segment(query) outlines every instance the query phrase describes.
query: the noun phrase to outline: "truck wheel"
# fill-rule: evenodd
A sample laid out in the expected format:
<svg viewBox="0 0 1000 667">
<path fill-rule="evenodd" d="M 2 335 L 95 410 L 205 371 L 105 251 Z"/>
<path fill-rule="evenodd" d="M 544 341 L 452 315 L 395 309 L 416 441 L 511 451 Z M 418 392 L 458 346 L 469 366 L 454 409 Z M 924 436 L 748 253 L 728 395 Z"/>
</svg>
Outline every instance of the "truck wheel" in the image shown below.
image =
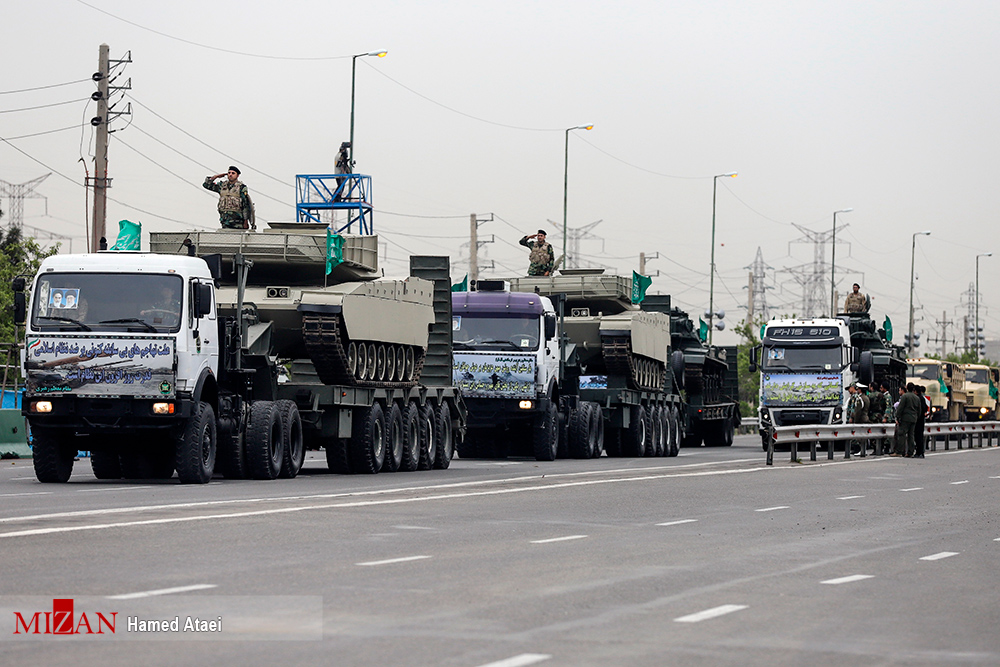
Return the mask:
<svg viewBox="0 0 1000 667">
<path fill-rule="evenodd" d="M 435 461 L 435 468 L 442 469 L 447 469 L 449 466 L 454 453 L 454 446 L 451 411 L 447 401 L 443 401 L 437 412 L 437 418 L 435 426 L 435 430 L 437 438 L 437 453 Z"/>
<path fill-rule="evenodd" d="M 350 445 L 351 467 L 353 471 L 369 474 L 374 474 L 380 471 L 386 457 L 386 424 L 384 412 L 380 404 L 376 403 L 370 407 L 356 414 L 353 423 L 353 430 Z"/>
<path fill-rule="evenodd" d="M 580 402 L 578 407 L 570 412 L 569 423 L 569 454 L 574 458 L 580 459 L 593 458 L 593 440 L 591 432 L 591 408 L 588 402 Z"/>
<path fill-rule="evenodd" d="M 624 438 L 624 429 L 613 426 L 604 431 L 604 447 L 609 457 L 621 457 Z"/>
<path fill-rule="evenodd" d="M 419 410 L 420 460 L 418 466 L 418 470 L 428 470 L 434 467 L 437 451 L 437 437 L 435 431 L 435 415 L 433 407 L 431 403 L 427 403 Z M 403 348 L 399 348 L 400 353 Z"/>
<path fill-rule="evenodd" d="M 91 466 L 94 474 L 97 479 L 106 480 L 114 480 L 123 479 L 122 471 L 118 453 L 114 450 L 106 450 L 104 451 L 91 451 Z"/>
<path fill-rule="evenodd" d="M 217 426 L 217 443 L 216 470 L 227 479 L 244 479 L 248 476 L 243 442 L 238 433 L 238 428 L 231 420 L 222 420 Z"/>
<path fill-rule="evenodd" d="M 180 482 L 204 484 L 209 482 L 214 471 L 216 455 L 216 427 L 214 411 L 209 404 L 199 400 L 195 407 L 192 415 L 187 421 L 175 442 L 175 464 Z"/>
<path fill-rule="evenodd" d="M 600 458 L 604 449 L 604 425 L 603 410 L 599 403 L 591 403 L 591 426 L 590 428 L 594 443 L 593 452 L 593 458 Z"/>
<path fill-rule="evenodd" d="M 304 463 L 305 455 L 305 448 L 303 436 L 301 418 L 296 404 L 293 400 L 282 399 L 275 403 L 279 413 L 282 427 L 283 455 L 279 476 L 283 478 L 293 478 L 298 475 Z"/>
<path fill-rule="evenodd" d="M 328 438 L 323 441 L 327 464 L 329 471 L 333 473 L 342 474 L 351 474 L 352 470 L 351 471 L 348 443 L 347 439 L 335 438 Z"/>
<path fill-rule="evenodd" d="M 35 427 L 32 431 L 32 457 L 35 473 L 38 480 L 43 483 L 64 483 L 68 481 L 72 472 L 76 451 L 64 443 L 56 433 Z"/>
<path fill-rule="evenodd" d="M 647 414 L 644 406 L 640 405 L 635 407 L 626 434 L 623 450 L 624 456 L 637 457 L 644 457 L 649 437 L 649 426 Z"/>
<path fill-rule="evenodd" d="M 421 456 L 421 447 L 419 409 L 414 401 L 410 401 L 403 412 L 402 419 L 403 448 L 401 470 L 405 472 L 412 472 L 418 469 Z"/>
<path fill-rule="evenodd" d="M 545 461 L 551 461 L 555 460 L 558 448 L 558 412 L 554 403 L 550 402 L 548 408 L 541 416 L 533 431 L 533 449 L 536 460 Z"/>
<path fill-rule="evenodd" d="M 679 419 L 677 408 L 673 406 L 668 409 L 668 419 L 670 423 L 670 435 L 668 456 L 675 457 L 679 454 L 681 434 L 681 425 Z"/>
<path fill-rule="evenodd" d="M 724 428 L 722 446 L 732 446 L 734 441 L 735 431 L 735 422 L 731 419 L 727 419 L 724 423 Z"/>
<path fill-rule="evenodd" d="M 398 403 L 393 402 L 387 420 L 386 428 L 388 436 L 386 443 L 386 450 L 382 468 L 382 472 L 395 472 L 399 470 L 402 464 L 404 448 L 403 415 Z"/>
<path fill-rule="evenodd" d="M 651 447 L 647 447 L 647 456 L 662 457 L 664 452 L 664 444 L 666 436 L 664 431 L 661 413 L 662 409 L 659 405 L 650 409 L 650 423 L 653 436 L 651 440 Z"/>
<path fill-rule="evenodd" d="M 263 400 L 252 402 L 246 440 L 246 457 L 247 469 L 252 479 L 275 479 L 280 471 L 284 455 L 281 417 L 275 402 Z"/>
</svg>

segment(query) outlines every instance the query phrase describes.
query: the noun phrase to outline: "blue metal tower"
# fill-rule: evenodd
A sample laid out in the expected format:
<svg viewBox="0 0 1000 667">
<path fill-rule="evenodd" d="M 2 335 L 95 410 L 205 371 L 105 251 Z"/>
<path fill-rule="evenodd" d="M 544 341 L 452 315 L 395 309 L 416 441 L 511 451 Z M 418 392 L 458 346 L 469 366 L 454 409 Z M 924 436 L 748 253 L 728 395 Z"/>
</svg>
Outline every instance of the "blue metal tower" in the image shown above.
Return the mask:
<svg viewBox="0 0 1000 667">
<path fill-rule="evenodd" d="M 336 233 L 354 233 L 352 227 L 357 222 L 359 234 L 373 234 L 371 194 L 371 176 L 352 173 L 342 174 L 296 175 L 296 221 L 301 222 L 323 223 L 320 217 L 320 211 L 345 211 L 347 215 L 347 222 L 336 222 L 342 226 L 332 230 Z"/>
</svg>

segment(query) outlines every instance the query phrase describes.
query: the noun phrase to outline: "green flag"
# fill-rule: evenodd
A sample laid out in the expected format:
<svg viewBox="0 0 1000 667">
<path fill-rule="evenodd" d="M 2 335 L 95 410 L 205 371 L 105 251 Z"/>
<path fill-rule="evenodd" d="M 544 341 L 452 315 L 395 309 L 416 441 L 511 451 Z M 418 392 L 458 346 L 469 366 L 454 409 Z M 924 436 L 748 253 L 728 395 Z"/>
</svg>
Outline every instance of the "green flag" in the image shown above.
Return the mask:
<svg viewBox="0 0 1000 667">
<path fill-rule="evenodd" d="M 334 233 L 328 228 L 326 232 L 326 274 L 328 275 L 332 270 L 336 266 L 343 262 L 343 246 L 344 240 L 342 236 Z"/>
<path fill-rule="evenodd" d="M 989 382 L 989 396 L 995 400 L 1000 398 L 1000 392 L 998 392 L 998 389 L 994 382 L 992 377 L 990 377 Z"/>
<path fill-rule="evenodd" d="M 119 221 L 119 232 L 115 244 L 109 249 L 115 251 L 139 251 L 141 248 L 140 236 L 141 232 L 141 224 L 132 222 L 124 219 Z"/>
<path fill-rule="evenodd" d="M 634 304 L 638 304 L 642 302 L 645 296 L 646 291 L 651 284 L 652 280 L 650 277 L 643 276 L 634 271 L 633 272 L 633 279 L 631 295 L 631 302 Z"/>
<path fill-rule="evenodd" d="M 708 324 L 703 320 L 699 317 L 699 326 L 698 335 L 699 339 L 703 342 L 707 342 L 708 332 Z"/>
<path fill-rule="evenodd" d="M 939 387 L 940 393 L 944 394 L 948 394 L 949 392 L 948 388 L 943 381 L 943 380 L 940 376 L 938 379 L 939 383 Z"/>
<path fill-rule="evenodd" d="M 893 336 L 893 331 L 892 324 L 890 318 L 886 316 L 883 324 L 883 328 L 885 332 L 885 338 L 887 342 L 892 342 Z"/>
<path fill-rule="evenodd" d="M 763 340 L 765 336 L 766 328 L 766 324 L 762 324 L 759 331 L 759 336 L 760 340 Z"/>
<path fill-rule="evenodd" d="M 468 291 L 468 274 L 466 274 L 462 281 L 451 286 L 451 292 L 461 292 Z"/>
</svg>

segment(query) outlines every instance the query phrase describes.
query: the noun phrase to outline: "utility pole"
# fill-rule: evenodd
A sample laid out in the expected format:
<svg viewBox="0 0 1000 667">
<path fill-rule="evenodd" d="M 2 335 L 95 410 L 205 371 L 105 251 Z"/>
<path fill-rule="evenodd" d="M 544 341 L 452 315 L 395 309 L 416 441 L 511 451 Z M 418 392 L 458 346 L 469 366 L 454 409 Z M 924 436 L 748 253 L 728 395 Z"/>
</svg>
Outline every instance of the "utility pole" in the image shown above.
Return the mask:
<svg viewBox="0 0 1000 667">
<path fill-rule="evenodd" d="M 94 253 L 100 248 L 100 240 L 106 237 L 106 207 L 107 189 L 111 185 L 107 177 L 108 125 L 108 106 L 110 63 L 109 58 L 109 45 L 101 44 L 99 48 L 99 67 L 93 77 L 97 83 L 97 116 L 90 122 L 96 127 L 95 150 L 95 170 L 92 184 L 94 192 L 92 237 L 89 250 Z"/>
<path fill-rule="evenodd" d="M 470 261 L 469 278 L 470 284 L 478 279 L 478 226 L 476 213 L 470 214 Z"/>
</svg>

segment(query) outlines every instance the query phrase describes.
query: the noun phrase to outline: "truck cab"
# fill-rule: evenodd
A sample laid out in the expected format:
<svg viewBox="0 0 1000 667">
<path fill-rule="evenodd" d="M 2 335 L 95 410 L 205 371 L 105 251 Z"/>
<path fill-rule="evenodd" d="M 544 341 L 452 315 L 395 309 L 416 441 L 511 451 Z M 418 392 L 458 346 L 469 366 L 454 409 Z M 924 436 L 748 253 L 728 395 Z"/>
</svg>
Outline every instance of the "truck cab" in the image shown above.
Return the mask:
<svg viewBox="0 0 1000 667">
<path fill-rule="evenodd" d="M 996 398 L 997 388 L 993 378 L 996 369 L 982 364 L 963 364 L 967 400 L 965 406 L 965 416 L 968 421 L 983 420 L 994 420 L 996 416 Z"/>
<path fill-rule="evenodd" d="M 961 364 L 929 358 L 908 358 L 907 382 L 924 387 L 926 396 L 930 399 L 931 407 L 930 420 L 936 422 L 964 420 L 966 400 L 965 372 Z"/>
</svg>

